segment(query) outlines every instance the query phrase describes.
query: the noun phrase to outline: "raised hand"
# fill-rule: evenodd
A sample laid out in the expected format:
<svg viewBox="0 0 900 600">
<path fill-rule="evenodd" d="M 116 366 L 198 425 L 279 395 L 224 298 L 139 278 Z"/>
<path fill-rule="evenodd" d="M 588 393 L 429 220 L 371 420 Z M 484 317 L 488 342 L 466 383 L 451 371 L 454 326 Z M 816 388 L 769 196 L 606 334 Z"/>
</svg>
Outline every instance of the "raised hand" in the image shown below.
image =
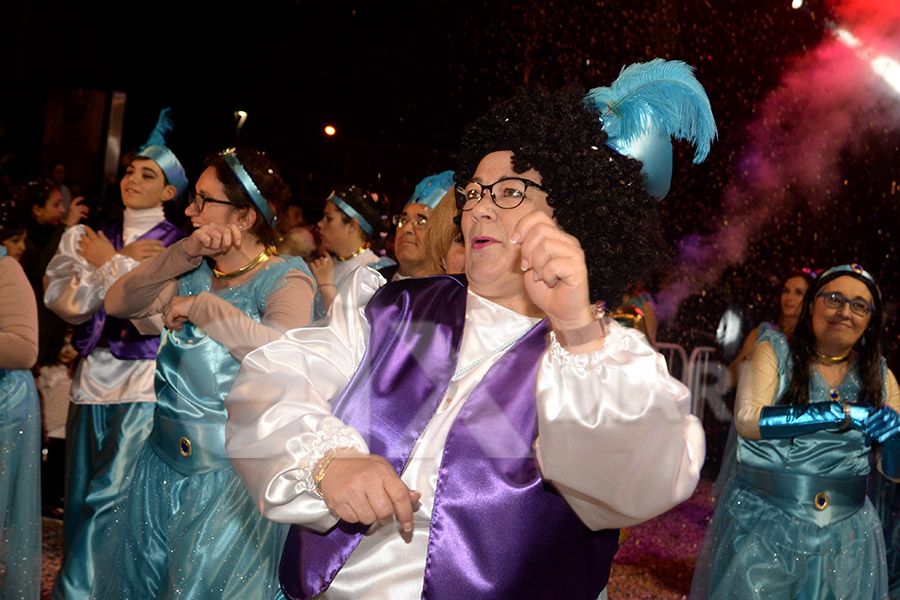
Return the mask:
<svg viewBox="0 0 900 600">
<path fill-rule="evenodd" d="M 308 262 L 308 265 L 319 286 L 326 285 L 334 285 L 334 265 L 331 256 L 326 252 L 324 255 Z"/>
<path fill-rule="evenodd" d="M 102 231 L 98 233 L 89 227 L 84 225 L 84 233 L 80 238 L 78 242 L 76 252 L 86 260 L 91 265 L 98 268 L 102 266 L 112 258 L 116 253 L 115 248 Z"/>
<path fill-rule="evenodd" d="M 123 247 L 118 253 L 138 261 L 142 261 L 149 258 L 155 257 L 163 251 L 164 247 L 161 241 L 150 239 L 141 239 L 133 242 Z"/>
<path fill-rule="evenodd" d="M 215 256 L 223 254 L 232 248 L 240 248 L 242 243 L 242 231 L 234 224 L 225 225 L 221 224 L 207 224 L 196 229 L 185 241 L 182 247 L 187 255 L 192 257 L 203 256 Z"/>
<path fill-rule="evenodd" d="M 71 201 L 68 210 L 64 216 L 62 222 L 67 226 L 73 226 L 77 224 L 89 214 L 89 208 L 83 204 L 85 197 L 79 196 Z"/>
<path fill-rule="evenodd" d="M 319 487 L 327 506 L 340 518 L 349 523 L 361 523 L 368 525 L 378 522 L 389 522 L 395 515 L 404 532 L 412 531 L 414 506 L 421 496 L 420 492 L 410 491 L 387 460 L 380 456 L 365 454 L 355 450 L 344 450 L 328 465 Z"/>
<path fill-rule="evenodd" d="M 864 423 L 864 429 L 867 443 L 877 442 L 882 443 L 896 436 L 900 431 L 900 414 L 888 406 L 884 406 L 873 413 Z"/>
<path fill-rule="evenodd" d="M 521 245 L 521 263 L 526 291 L 532 301 L 547 314 L 555 330 L 574 330 L 589 324 L 594 318 L 590 302 L 587 269 L 584 253 L 577 238 L 566 233 L 544 212 L 535 211 L 521 217 L 510 240 Z"/>
</svg>

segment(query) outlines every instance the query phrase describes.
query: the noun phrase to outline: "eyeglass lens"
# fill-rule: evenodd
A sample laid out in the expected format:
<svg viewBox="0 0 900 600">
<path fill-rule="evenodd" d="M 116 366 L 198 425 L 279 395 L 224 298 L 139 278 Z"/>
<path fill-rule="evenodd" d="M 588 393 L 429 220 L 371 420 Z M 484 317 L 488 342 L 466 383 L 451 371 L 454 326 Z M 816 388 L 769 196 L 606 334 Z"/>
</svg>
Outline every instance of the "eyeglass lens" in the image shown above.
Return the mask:
<svg viewBox="0 0 900 600">
<path fill-rule="evenodd" d="M 858 299 L 852 300 L 845 298 L 840 292 L 832 292 L 830 293 L 823 293 L 823 301 L 826 307 L 834 309 L 840 309 L 845 303 L 849 305 L 851 312 L 859 316 L 866 316 L 870 311 L 870 303 Z"/>
<path fill-rule="evenodd" d="M 402 227 L 409 223 L 416 228 L 421 228 L 425 226 L 427 222 L 427 219 L 422 217 L 417 217 L 411 218 L 404 216 L 399 215 L 395 215 L 392 220 L 394 224 L 398 227 Z"/>
<path fill-rule="evenodd" d="M 528 184 L 527 180 L 516 178 L 505 178 L 487 186 L 475 181 L 470 181 L 463 185 L 457 187 L 457 202 L 463 210 L 471 210 L 482 198 L 485 192 L 489 193 L 494 204 L 501 208 L 509 209 L 519 207 L 525 196 Z"/>
</svg>

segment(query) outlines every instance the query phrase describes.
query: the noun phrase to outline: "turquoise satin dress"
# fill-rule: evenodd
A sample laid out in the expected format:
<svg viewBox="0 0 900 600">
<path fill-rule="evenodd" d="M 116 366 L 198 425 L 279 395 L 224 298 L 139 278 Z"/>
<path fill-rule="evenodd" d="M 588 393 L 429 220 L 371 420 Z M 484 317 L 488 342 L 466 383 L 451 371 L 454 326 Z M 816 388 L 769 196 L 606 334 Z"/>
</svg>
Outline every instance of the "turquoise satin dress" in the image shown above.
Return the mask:
<svg viewBox="0 0 900 600">
<path fill-rule="evenodd" d="M 27 370 L 0 370 L 0 519 L 0 600 L 19 599 L 36 600 L 40 595 L 41 569 L 40 457 L 41 429 L 40 402 L 32 373 Z"/>
<path fill-rule="evenodd" d="M 888 598 L 884 543 L 877 515 L 864 493 L 871 448 L 864 443 L 864 434 L 855 430 L 839 432 L 824 431 L 792 438 L 766 440 L 737 439 L 737 475 L 727 484 L 708 527 L 696 565 L 691 592 L 691 599 L 796 599 L 809 600 L 844 599 L 855 600 Z M 778 360 L 778 385 L 776 400 L 785 393 L 792 367 L 787 340 L 781 334 L 769 330 L 760 332 L 760 341 L 771 342 Z M 842 399 L 854 401 L 861 384 L 855 364 L 836 389 Z M 810 402 L 829 401 L 831 389 L 816 370 L 810 376 Z"/>
<path fill-rule="evenodd" d="M 40 402 L 33 375 L 27 370 L 0 369 L 0 600 L 38 600 L 41 589 L 41 558 L 40 465 L 41 425 Z M 0 246 L 0 258 L 7 255 L 6 247 Z"/>
<path fill-rule="evenodd" d="M 181 331 L 165 330 L 157 357 L 156 393 L 158 398 L 153 430 L 141 454 L 119 529 L 111 531 L 104 549 L 109 555 L 110 572 L 97 577 L 93 594 L 95 598 L 263 599 L 282 598 L 277 571 L 287 527 L 262 518 L 228 459 L 223 442 L 227 415 L 223 404 L 241 365 L 227 349 L 188 321 Z M 261 321 L 267 297 L 284 283 L 287 272 L 297 268 L 312 277 L 303 259 L 286 256 L 284 262 L 269 264 L 245 284 L 213 292 L 255 321 Z M 205 263 L 179 280 L 179 295 L 192 295 L 211 290 L 212 271 Z"/>
<path fill-rule="evenodd" d="M 888 479 L 873 467 L 868 480 L 868 495 L 876 509 L 882 528 L 886 549 L 888 575 L 890 587 L 890 597 L 894 599 L 900 599 L 900 485 Z"/>
</svg>

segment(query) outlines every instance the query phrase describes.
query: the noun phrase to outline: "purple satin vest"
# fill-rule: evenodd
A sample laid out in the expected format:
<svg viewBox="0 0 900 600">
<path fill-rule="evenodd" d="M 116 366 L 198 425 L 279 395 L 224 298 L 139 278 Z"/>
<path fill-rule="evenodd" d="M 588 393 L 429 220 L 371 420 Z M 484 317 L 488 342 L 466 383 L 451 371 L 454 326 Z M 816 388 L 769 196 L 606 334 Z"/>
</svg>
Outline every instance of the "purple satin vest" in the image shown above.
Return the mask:
<svg viewBox="0 0 900 600">
<path fill-rule="evenodd" d="M 88 356 L 94 349 L 102 337 L 105 330 L 111 353 L 120 360 L 154 359 L 157 353 L 160 335 L 141 335 L 130 321 L 108 316 L 102 308 L 92 315 L 90 319 L 75 328 L 72 344 L 82 357 Z M 167 220 L 163 220 L 138 239 L 160 240 L 167 247 L 186 236 L 183 232 Z M 123 248 L 123 220 L 101 229 L 117 251 Z"/>
<path fill-rule="evenodd" d="M 442 456 L 431 523 L 422 598 L 438 599 L 563 598 L 595 600 L 607 582 L 612 559 L 618 548 L 618 530 L 590 531 L 538 472 L 531 444 L 537 436 L 535 380 L 546 345 L 547 321 L 537 325 L 494 364 L 469 397 L 451 427 Z M 438 407 L 456 369 L 467 296 L 464 276 L 402 280 L 380 288 L 365 309 L 372 333 L 362 364 L 334 406 L 334 414 L 363 434 L 372 453 L 384 456 L 400 473 L 416 441 Z M 325 590 L 365 534 L 366 526 L 341 522 L 324 534 L 292 525 L 282 556 L 280 574 L 283 590 L 293 600 L 310 598 Z"/>
</svg>

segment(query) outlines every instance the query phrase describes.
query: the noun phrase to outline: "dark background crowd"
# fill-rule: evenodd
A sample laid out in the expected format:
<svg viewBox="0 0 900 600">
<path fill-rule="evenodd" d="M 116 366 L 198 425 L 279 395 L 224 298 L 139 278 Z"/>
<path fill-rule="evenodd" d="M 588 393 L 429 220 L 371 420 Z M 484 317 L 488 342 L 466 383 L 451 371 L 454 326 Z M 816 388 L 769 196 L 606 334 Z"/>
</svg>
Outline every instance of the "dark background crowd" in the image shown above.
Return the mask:
<svg viewBox="0 0 900 600">
<path fill-rule="evenodd" d="M 624 64 L 661 57 L 690 63 L 709 94 L 720 136 L 704 165 L 690 165 L 691 148 L 677 144 L 672 189 L 661 205 L 673 263 L 656 281 L 642 282 L 657 299 L 661 341 L 721 347 L 723 363 L 730 360 L 747 331 L 762 319 L 774 320 L 781 277 L 792 269 L 859 261 L 877 277 L 887 295 L 886 351 L 897 369 L 897 236 L 900 231 L 900 91 L 873 69 L 874 57 L 900 57 L 900 10 L 891 1 L 812 1 L 795 10 L 789 0 L 757 2 L 650 0 L 632 2 L 555 0 L 478 2 L 316 3 L 283 0 L 228 7 L 206 3 L 159 3 L 135 11 L 118 4 L 26 0 L 7 7 L 1 44 L 8 64 L 0 97 L 0 154 L 21 156 L 31 175 L 60 159 L 97 213 L 117 204 L 103 175 L 103 138 L 86 147 L 70 123 L 108 117 L 113 106 L 124 107 L 121 153 L 138 148 L 162 106 L 172 106 L 176 129 L 168 140 L 195 180 L 205 154 L 236 144 L 265 149 L 281 167 L 308 222 L 315 223 L 326 195 L 336 186 L 355 182 L 389 196 L 397 213 L 420 177 L 446 169 L 465 123 L 522 84 L 598 86 L 610 84 Z M 722 325 L 729 308 L 742 325 L 740 332 Z M 324 134 L 326 124 L 337 128 L 334 136 Z M 843 30 L 859 42 L 852 48 Z"/>
</svg>

